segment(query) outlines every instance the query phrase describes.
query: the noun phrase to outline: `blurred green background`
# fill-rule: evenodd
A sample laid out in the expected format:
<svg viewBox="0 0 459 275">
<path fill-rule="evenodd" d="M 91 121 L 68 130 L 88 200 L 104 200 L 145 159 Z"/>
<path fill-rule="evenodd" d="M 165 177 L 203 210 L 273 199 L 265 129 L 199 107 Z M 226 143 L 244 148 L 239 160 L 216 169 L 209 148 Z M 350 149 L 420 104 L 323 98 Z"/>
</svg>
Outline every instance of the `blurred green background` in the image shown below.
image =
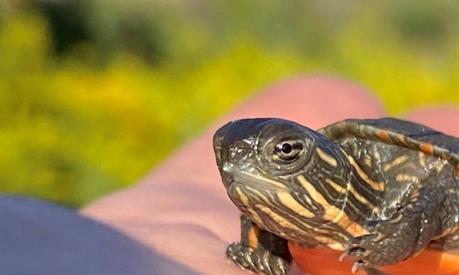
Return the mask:
<svg viewBox="0 0 459 275">
<path fill-rule="evenodd" d="M 174 148 L 202 130 L 217 116 L 258 90 L 283 77 L 307 73 L 331 73 L 354 80 L 371 89 L 381 98 L 393 116 L 416 106 L 439 103 L 459 104 L 459 6 L 456 1 L 411 1 L 289 0 L 279 1 L 257 0 L 177 0 L 173 1 L 145 0 L 10 1 L 0 0 L 0 192 L 24 194 L 47 199 L 72 207 L 79 207 L 106 193 L 131 184 L 166 157 Z"/>
</svg>

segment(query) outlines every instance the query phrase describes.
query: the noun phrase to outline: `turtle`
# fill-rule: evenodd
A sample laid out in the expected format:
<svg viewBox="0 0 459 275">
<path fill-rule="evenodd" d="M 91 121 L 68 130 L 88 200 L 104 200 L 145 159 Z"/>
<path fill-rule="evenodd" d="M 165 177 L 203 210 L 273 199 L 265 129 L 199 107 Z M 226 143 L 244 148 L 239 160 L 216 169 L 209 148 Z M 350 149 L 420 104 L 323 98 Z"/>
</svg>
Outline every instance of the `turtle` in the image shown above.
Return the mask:
<svg viewBox="0 0 459 275">
<path fill-rule="evenodd" d="M 292 242 L 306 248 L 325 247 L 340 251 L 342 258 L 352 259 L 352 272 L 362 270 L 369 274 L 384 274 L 380 268 L 399 263 L 420 253 L 426 248 L 440 250 L 446 253 L 459 254 L 459 139 L 414 122 L 389 117 L 374 119 L 348 119 L 337 122 L 315 131 L 298 123 L 278 118 L 250 118 L 231 121 L 217 130 L 213 138 L 213 146 L 217 164 L 223 184 L 230 199 L 241 212 L 241 240 L 228 246 L 225 254 L 241 268 L 270 275 L 282 275 L 287 273 L 293 259 L 287 243 Z"/>
</svg>

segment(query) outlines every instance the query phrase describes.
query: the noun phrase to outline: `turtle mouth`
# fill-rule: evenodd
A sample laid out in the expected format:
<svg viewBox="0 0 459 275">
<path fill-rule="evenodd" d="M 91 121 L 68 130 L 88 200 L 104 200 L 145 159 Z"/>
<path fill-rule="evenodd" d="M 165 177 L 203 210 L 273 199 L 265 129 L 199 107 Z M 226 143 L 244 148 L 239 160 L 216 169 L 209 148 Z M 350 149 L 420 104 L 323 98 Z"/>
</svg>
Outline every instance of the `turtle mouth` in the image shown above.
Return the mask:
<svg viewBox="0 0 459 275">
<path fill-rule="evenodd" d="M 250 188 L 258 190 L 271 191 L 277 192 L 284 191 L 288 191 L 288 187 L 283 184 L 265 177 L 245 172 L 241 172 L 233 181 L 233 184 L 241 185 Z"/>
<path fill-rule="evenodd" d="M 272 193 L 276 193 L 285 191 L 289 192 L 287 188 L 284 188 L 274 187 L 268 184 L 264 183 L 249 181 L 244 181 L 244 182 L 233 180 L 228 187 L 229 188 L 234 188 L 239 187 L 268 192 Z"/>
<path fill-rule="evenodd" d="M 224 184 L 227 189 L 233 186 L 245 187 L 257 190 L 261 190 L 273 192 L 284 191 L 288 190 L 288 187 L 284 184 L 275 180 L 269 178 L 259 173 L 254 173 L 248 170 L 252 169 L 242 169 L 232 166 L 227 166 L 225 165 L 221 172 L 222 180 Z"/>
</svg>

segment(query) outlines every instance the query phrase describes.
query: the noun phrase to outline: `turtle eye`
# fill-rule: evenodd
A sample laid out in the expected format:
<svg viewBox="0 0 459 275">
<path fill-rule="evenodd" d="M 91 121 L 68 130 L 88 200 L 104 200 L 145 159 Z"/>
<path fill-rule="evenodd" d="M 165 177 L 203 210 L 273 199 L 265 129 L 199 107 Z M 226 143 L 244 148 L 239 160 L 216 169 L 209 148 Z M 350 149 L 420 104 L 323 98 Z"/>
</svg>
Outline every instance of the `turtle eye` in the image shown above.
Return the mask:
<svg viewBox="0 0 459 275">
<path fill-rule="evenodd" d="M 285 140 L 276 144 L 274 151 L 273 159 L 278 160 L 282 162 L 291 162 L 296 160 L 302 152 L 304 148 L 304 146 L 303 142 L 296 140 Z"/>
</svg>

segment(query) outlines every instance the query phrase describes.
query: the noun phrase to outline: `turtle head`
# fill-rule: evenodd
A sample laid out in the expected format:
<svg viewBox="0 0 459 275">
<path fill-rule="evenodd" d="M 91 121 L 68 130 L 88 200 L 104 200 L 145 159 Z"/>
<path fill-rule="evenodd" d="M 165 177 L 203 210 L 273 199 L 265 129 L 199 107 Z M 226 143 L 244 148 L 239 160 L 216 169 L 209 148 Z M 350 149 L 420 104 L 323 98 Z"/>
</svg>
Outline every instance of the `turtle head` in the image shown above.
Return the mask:
<svg viewBox="0 0 459 275">
<path fill-rule="evenodd" d="M 222 127 L 215 133 L 213 143 L 218 167 L 224 184 L 230 198 L 240 210 L 248 215 L 262 228 L 290 239 L 295 239 L 299 235 L 308 236 L 304 232 L 312 232 L 319 234 L 314 229 L 329 223 L 338 217 L 345 204 L 347 190 L 345 180 L 330 179 L 331 175 L 335 177 L 345 177 L 345 165 L 341 152 L 337 146 L 322 135 L 308 128 L 294 122 L 280 119 L 267 118 L 245 119 L 230 122 Z M 331 189 L 329 185 L 335 185 Z"/>
<path fill-rule="evenodd" d="M 233 181 L 262 184 L 267 188 L 272 189 L 281 188 L 288 188 L 288 181 L 282 183 L 277 181 L 282 178 L 287 178 L 292 175 L 300 173 L 307 163 L 314 148 L 314 137 L 311 135 L 313 131 L 293 122 L 279 119 L 263 118 L 259 119 L 243 119 L 231 122 L 223 126 L 214 134 L 214 149 L 218 166 L 222 176 L 223 182 L 228 189 Z"/>
</svg>

